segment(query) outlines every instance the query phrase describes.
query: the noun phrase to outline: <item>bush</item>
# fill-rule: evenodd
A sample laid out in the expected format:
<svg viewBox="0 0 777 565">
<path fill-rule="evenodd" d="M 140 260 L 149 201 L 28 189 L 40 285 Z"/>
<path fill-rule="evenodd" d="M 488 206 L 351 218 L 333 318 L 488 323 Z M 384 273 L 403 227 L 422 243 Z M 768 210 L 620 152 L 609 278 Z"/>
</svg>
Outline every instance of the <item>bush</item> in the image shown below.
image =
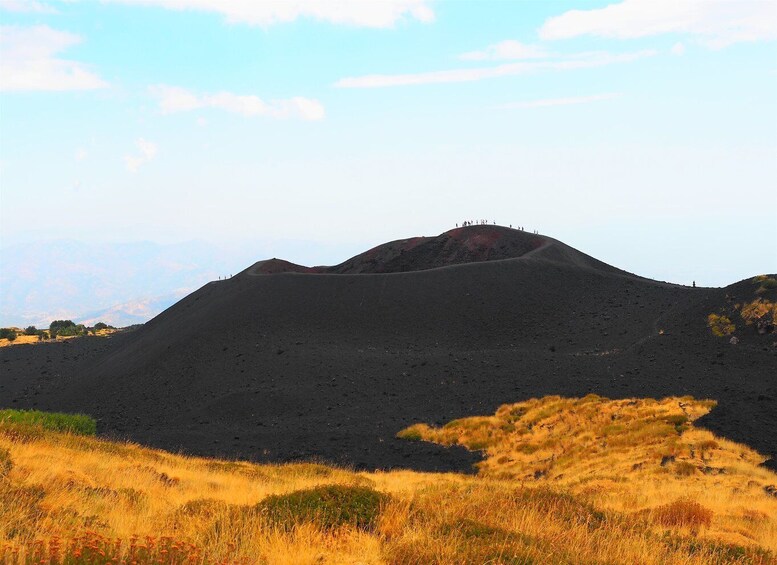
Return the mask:
<svg viewBox="0 0 777 565">
<path fill-rule="evenodd" d="M 11 424 L 36 427 L 57 432 L 65 432 L 80 435 L 96 435 L 96 420 L 84 414 L 70 414 L 50 412 L 45 412 L 34 410 L 20 410 L 6 409 L 0 411 L 0 424 Z"/>
<path fill-rule="evenodd" d="M 39 335 L 39 330 L 34 326 L 30 326 L 26 328 L 25 327 L 24 334 L 30 336 L 35 335 Z"/>
<path fill-rule="evenodd" d="M 57 331 L 57 335 L 62 336 L 77 336 L 86 335 L 87 331 L 85 326 L 81 324 L 77 325 L 74 325 L 62 328 Z"/>
<path fill-rule="evenodd" d="M 759 298 L 751 302 L 743 305 L 741 309 L 740 314 L 743 319 L 749 325 L 763 321 L 768 322 L 777 323 L 777 303 Z"/>
<path fill-rule="evenodd" d="M 11 342 L 15 340 L 17 336 L 17 334 L 15 330 L 11 328 L 0 328 L 0 339 L 6 339 Z"/>
<path fill-rule="evenodd" d="M 381 509 L 390 498 L 386 495 L 367 487 L 339 485 L 327 485 L 298 491 L 287 494 L 269 496 L 255 507 L 263 518 L 271 525 L 288 531 L 296 525 L 308 522 L 313 523 L 324 529 L 333 529 L 340 526 L 349 525 L 369 532 L 376 528 Z"/>
<path fill-rule="evenodd" d="M 94 325 L 93 330 L 97 331 L 110 328 L 110 326 L 102 322 L 99 322 Z"/>
<path fill-rule="evenodd" d="M 653 516 L 658 523 L 664 526 L 672 526 L 697 528 L 701 526 L 709 526 L 711 523 L 713 512 L 697 502 L 687 499 L 680 499 L 676 501 L 656 508 L 652 512 Z"/>
<path fill-rule="evenodd" d="M 50 323 L 49 331 L 51 338 L 56 338 L 57 335 L 69 335 L 62 331 L 75 326 L 75 323 L 71 320 L 55 320 Z"/>
<path fill-rule="evenodd" d="M 712 313 L 708 317 L 708 325 L 715 336 L 720 337 L 726 336 L 732 334 L 736 328 L 729 318 L 725 316 Z"/>
</svg>

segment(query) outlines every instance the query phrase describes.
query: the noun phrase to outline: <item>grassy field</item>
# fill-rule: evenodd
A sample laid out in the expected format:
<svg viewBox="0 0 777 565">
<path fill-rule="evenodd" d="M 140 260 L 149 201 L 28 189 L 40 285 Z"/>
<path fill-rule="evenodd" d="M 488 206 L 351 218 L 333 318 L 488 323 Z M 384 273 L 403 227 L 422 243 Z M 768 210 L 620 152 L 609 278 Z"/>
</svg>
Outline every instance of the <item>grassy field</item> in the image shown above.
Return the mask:
<svg viewBox="0 0 777 565">
<path fill-rule="evenodd" d="M 409 439 L 456 443 L 486 451 L 477 476 L 409 472 L 358 472 L 311 463 L 264 465 L 188 457 L 83 435 L 50 431 L 38 424 L 0 423 L 0 554 L 6 563 L 135 563 L 416 564 L 644 563 L 648 564 L 777 563 L 777 499 L 768 492 L 777 476 L 757 466 L 763 458 L 745 446 L 723 440 L 693 426 L 693 421 L 712 407 L 713 403 L 686 399 L 611 401 L 592 396 L 581 399 L 546 398 L 502 407 L 492 416 L 459 420 L 439 429 L 419 425 L 401 433 Z"/>
<path fill-rule="evenodd" d="M 39 339 L 37 335 L 24 335 L 21 331 L 13 341 L 11 341 L 5 338 L 0 338 L 0 347 L 4 347 L 14 345 L 35 344 L 39 342 Z"/>
<path fill-rule="evenodd" d="M 0 424 L 6 431 L 16 429 L 21 431 L 28 436 L 36 430 L 42 431 L 47 430 L 59 432 L 65 432 L 77 435 L 96 435 L 96 422 L 91 417 L 81 414 L 69 414 L 49 412 L 44 412 L 36 410 L 25 410 L 3 409 L 0 413 Z"/>
</svg>

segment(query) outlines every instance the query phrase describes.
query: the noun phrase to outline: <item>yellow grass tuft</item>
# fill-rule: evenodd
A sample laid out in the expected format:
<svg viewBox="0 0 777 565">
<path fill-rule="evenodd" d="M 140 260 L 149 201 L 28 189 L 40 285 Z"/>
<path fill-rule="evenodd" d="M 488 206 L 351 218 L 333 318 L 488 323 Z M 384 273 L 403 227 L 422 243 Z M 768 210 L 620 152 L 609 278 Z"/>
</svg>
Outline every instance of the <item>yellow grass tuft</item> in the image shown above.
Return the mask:
<svg viewBox="0 0 777 565">
<path fill-rule="evenodd" d="M 736 330 L 736 327 L 730 319 L 726 316 L 713 313 L 709 313 L 707 320 L 708 326 L 714 335 L 718 337 L 722 337 L 730 335 Z"/>
</svg>

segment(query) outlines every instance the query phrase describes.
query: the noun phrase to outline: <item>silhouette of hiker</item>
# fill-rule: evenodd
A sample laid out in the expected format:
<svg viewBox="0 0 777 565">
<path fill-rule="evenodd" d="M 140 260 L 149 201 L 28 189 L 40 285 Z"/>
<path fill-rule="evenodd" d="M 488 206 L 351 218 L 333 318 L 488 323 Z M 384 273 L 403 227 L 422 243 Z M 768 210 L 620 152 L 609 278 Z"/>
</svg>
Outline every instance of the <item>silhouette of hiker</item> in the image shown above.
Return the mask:
<svg viewBox="0 0 777 565">
<path fill-rule="evenodd" d="M 695 279 L 692 284 L 692 287 L 695 288 L 696 288 L 696 286 Z"/>
</svg>

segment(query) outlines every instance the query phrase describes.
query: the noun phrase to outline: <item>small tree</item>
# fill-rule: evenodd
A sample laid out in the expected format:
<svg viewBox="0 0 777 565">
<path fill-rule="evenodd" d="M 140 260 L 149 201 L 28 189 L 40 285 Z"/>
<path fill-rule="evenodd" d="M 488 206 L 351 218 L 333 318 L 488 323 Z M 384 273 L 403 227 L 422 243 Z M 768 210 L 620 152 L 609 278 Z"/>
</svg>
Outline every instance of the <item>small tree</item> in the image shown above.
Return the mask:
<svg viewBox="0 0 777 565">
<path fill-rule="evenodd" d="M 4 338 L 11 342 L 15 340 L 17 336 L 16 331 L 11 328 L 0 328 L 0 338 Z"/>
<path fill-rule="evenodd" d="M 33 335 L 37 335 L 39 334 L 39 330 L 34 326 L 30 326 L 26 328 L 25 327 L 24 334 L 29 336 Z"/>
<path fill-rule="evenodd" d="M 93 328 L 96 331 L 101 330 L 109 328 L 110 327 L 106 324 L 102 322 L 99 322 L 95 324 Z"/>
<path fill-rule="evenodd" d="M 75 328 L 75 323 L 71 320 L 55 320 L 51 322 L 49 330 L 52 339 L 59 335 L 75 335 L 70 328 Z"/>
</svg>

